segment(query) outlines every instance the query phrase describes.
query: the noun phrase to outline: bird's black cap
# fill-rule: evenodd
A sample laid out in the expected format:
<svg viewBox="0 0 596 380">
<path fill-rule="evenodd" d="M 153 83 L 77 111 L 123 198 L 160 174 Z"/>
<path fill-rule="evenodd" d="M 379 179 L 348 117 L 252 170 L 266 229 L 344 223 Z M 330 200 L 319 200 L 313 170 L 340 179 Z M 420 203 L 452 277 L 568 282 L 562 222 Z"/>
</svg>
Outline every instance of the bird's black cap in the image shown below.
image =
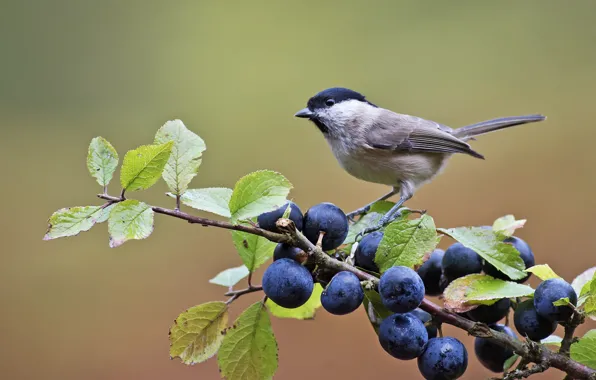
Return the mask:
<svg viewBox="0 0 596 380">
<path fill-rule="evenodd" d="M 345 101 L 350 100 L 355 100 L 368 103 L 374 106 L 374 105 L 366 100 L 364 95 L 352 90 L 346 88 L 338 87 L 333 87 L 322 91 L 310 98 L 307 104 L 308 109 L 312 110 L 317 109 L 328 107 L 335 104 Z M 328 101 L 334 102 L 332 104 Z"/>
</svg>

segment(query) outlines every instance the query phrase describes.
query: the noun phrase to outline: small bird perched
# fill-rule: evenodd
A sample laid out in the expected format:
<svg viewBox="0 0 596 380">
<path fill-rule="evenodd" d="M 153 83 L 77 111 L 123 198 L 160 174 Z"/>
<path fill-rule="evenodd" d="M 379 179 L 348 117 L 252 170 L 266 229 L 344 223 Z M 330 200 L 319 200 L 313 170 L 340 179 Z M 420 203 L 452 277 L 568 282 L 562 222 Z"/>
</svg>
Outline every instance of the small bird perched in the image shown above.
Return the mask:
<svg viewBox="0 0 596 380">
<path fill-rule="evenodd" d="M 294 116 L 308 119 L 314 123 L 323 134 L 340 165 L 350 174 L 365 181 L 392 186 L 392 191 L 375 201 L 385 200 L 398 193 L 401 198 L 380 221 L 378 225 L 363 231 L 362 235 L 381 228 L 397 218 L 400 214 L 399 210 L 403 203 L 412 197 L 416 189 L 440 173 L 450 156 L 455 153 L 464 153 L 476 158 L 485 159 L 481 154 L 473 150 L 467 142 L 476 136 L 513 126 L 545 120 L 543 115 L 512 116 L 488 120 L 456 129 L 432 121 L 409 115 L 399 114 L 377 106 L 367 100 L 361 93 L 345 88 L 330 88 L 320 92 L 308 100 L 307 107 L 297 112 Z M 347 215 L 351 219 L 365 213 L 374 202 Z"/>
</svg>

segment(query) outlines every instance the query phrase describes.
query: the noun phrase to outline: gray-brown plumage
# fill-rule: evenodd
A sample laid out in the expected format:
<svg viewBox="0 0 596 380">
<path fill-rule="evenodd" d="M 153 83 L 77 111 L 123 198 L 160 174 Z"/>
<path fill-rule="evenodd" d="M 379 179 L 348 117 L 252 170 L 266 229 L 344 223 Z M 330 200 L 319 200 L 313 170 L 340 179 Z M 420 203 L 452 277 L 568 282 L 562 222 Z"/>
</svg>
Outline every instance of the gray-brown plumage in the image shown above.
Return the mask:
<svg viewBox="0 0 596 380">
<path fill-rule="evenodd" d="M 331 88 L 318 93 L 309 100 L 306 108 L 298 112 L 295 116 L 309 119 L 315 123 L 326 139 L 340 165 L 352 175 L 366 181 L 392 186 L 393 190 L 379 199 L 386 199 L 399 192 L 400 200 L 384 217 L 379 225 L 369 230 L 375 230 L 395 219 L 402 204 L 412 197 L 417 188 L 441 172 L 451 154 L 460 153 L 483 159 L 481 154 L 473 150 L 467 142 L 478 135 L 518 125 L 545 120 L 543 115 L 531 115 L 500 118 L 481 122 L 457 129 L 452 129 L 444 125 L 417 117 L 393 112 L 376 106 L 365 99 L 363 95 L 345 88 Z M 352 217 L 364 213 L 370 204 L 348 215 Z"/>
</svg>

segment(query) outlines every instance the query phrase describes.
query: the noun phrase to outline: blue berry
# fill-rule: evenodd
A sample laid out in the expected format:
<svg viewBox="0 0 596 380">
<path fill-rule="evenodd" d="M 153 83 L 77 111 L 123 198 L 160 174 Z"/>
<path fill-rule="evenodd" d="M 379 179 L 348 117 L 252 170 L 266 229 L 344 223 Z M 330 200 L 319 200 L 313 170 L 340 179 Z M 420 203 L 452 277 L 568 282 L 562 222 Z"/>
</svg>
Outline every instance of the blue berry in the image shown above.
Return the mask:
<svg viewBox="0 0 596 380">
<path fill-rule="evenodd" d="M 569 298 L 570 304 L 577 305 L 577 296 L 573 288 L 565 280 L 558 278 L 547 280 L 541 283 L 537 288 L 534 295 L 534 305 L 539 315 L 552 321 L 564 321 L 570 318 L 573 312 L 572 308 L 569 306 L 554 306 L 553 302 L 557 301 L 562 298 Z"/>
<path fill-rule="evenodd" d="M 278 243 L 274 250 L 273 260 L 276 261 L 282 258 L 286 258 L 298 261 L 298 255 L 303 252 L 300 248 L 291 246 L 287 244 L 283 243 Z"/>
<path fill-rule="evenodd" d="M 355 261 L 355 265 L 365 269 L 371 271 L 378 273 L 379 269 L 374 260 L 379 245 L 384 235 L 382 231 L 375 231 L 363 237 L 359 243 L 354 254 Z"/>
<path fill-rule="evenodd" d="M 451 337 L 439 337 L 430 339 L 423 354 L 417 358 L 418 366 L 421 373 L 426 380 L 453 380 L 457 379 L 463 375 L 467 368 L 468 362 L 468 356 L 466 348 L 458 339 Z"/>
<path fill-rule="evenodd" d="M 387 270 L 381 277 L 379 283 L 379 292 L 382 302 L 386 308 L 395 313 L 407 313 L 417 308 L 423 300 L 425 292 L 424 285 L 421 279 L 416 272 L 409 268 L 404 266 L 395 266 Z"/>
<path fill-rule="evenodd" d="M 410 313 L 415 316 L 422 321 L 425 325 L 429 339 L 437 337 L 438 333 L 438 327 L 433 324 L 426 324 L 431 321 L 432 318 L 430 314 L 423 310 L 419 308 L 417 308 Z"/>
<path fill-rule="evenodd" d="M 488 324 L 492 324 L 498 322 L 508 314 L 511 304 L 510 299 L 504 298 L 491 305 L 482 305 L 468 312 L 467 315 L 471 320 Z"/>
<path fill-rule="evenodd" d="M 354 273 L 343 271 L 338 273 L 333 277 L 328 285 L 321 295 L 321 301 L 323 308 L 332 314 L 338 315 L 342 315 L 350 313 L 357 309 L 362 303 L 364 297 L 364 293 L 359 279 Z"/>
<path fill-rule="evenodd" d="M 383 320 L 379 328 L 379 342 L 385 351 L 394 357 L 403 360 L 409 360 L 418 357 L 423 351 L 428 339 L 426 328 L 418 318 L 410 314 L 393 314 Z"/>
<path fill-rule="evenodd" d="M 418 274 L 423 281 L 426 295 L 435 296 L 441 295 L 444 289 L 440 284 L 442 272 L 442 262 L 444 254 L 444 251 L 440 249 L 435 249 L 431 254 L 428 260 L 422 264 L 417 271 Z"/>
<path fill-rule="evenodd" d="M 340 246 L 346 239 L 348 232 L 348 220 L 344 212 L 339 208 L 333 204 L 329 203 L 321 203 L 310 208 L 304 216 L 303 231 L 306 238 L 314 244 L 318 241 L 320 233 L 325 232 L 322 242 L 322 249 L 326 251 L 334 249 Z"/>
<path fill-rule="evenodd" d="M 515 354 L 512 349 L 503 346 L 493 339 L 481 338 L 476 337 L 474 347 L 476 355 L 481 364 L 488 369 L 494 372 L 503 372 L 503 368 L 505 361 Z M 515 333 L 507 326 L 498 324 L 496 325 L 491 325 L 490 328 L 497 331 L 502 332 L 516 339 Z"/>
<path fill-rule="evenodd" d="M 445 277 L 450 281 L 474 273 L 480 273 L 482 270 L 482 261 L 480 256 L 476 252 L 460 243 L 455 243 L 446 250 L 442 260 L 442 266 Z"/>
<path fill-rule="evenodd" d="M 551 335 L 557 328 L 557 321 L 552 321 L 537 314 L 536 310 L 534 306 L 534 301 L 530 299 L 523 302 L 518 305 L 514 313 L 514 323 L 516 328 L 520 335 L 525 336 L 534 341 L 539 341 Z"/>
<path fill-rule="evenodd" d="M 278 219 L 282 218 L 289 204 L 290 210 L 289 219 L 293 221 L 297 229 L 300 231 L 302 230 L 303 222 L 303 215 L 299 207 L 295 203 L 291 202 L 287 202 L 287 203 L 277 209 L 270 212 L 264 213 L 258 216 L 257 221 L 260 228 L 270 231 L 275 232 L 279 232 L 277 228 L 276 223 Z"/>
<path fill-rule="evenodd" d="M 535 265 L 535 258 L 533 253 L 528 244 L 523 240 L 517 237 L 510 237 L 504 240 L 505 243 L 509 243 L 515 247 L 520 253 L 520 257 L 524 262 L 526 269 L 531 267 Z M 484 261 L 483 270 L 487 275 L 493 276 L 492 277 L 509 281 L 509 277 L 491 264 Z M 528 280 L 532 273 L 528 273 L 524 278 L 518 280 L 514 280 L 515 282 L 522 283 Z"/>
<path fill-rule="evenodd" d="M 263 289 L 266 295 L 273 301 L 280 306 L 287 308 L 296 308 L 304 304 L 310 297 L 314 288 L 314 284 L 312 276 L 307 269 L 292 259 L 282 258 L 274 262 L 268 267 L 263 276 Z"/>
</svg>

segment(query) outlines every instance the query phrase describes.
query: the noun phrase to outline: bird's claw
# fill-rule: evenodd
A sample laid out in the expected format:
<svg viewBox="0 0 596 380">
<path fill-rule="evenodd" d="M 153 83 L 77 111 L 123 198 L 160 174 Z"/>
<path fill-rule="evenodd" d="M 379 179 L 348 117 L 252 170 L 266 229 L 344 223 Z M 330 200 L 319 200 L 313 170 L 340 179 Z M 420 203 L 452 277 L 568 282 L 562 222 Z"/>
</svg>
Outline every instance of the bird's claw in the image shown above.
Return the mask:
<svg viewBox="0 0 596 380">
<path fill-rule="evenodd" d="M 369 211 L 370 209 L 370 205 L 367 205 L 367 206 L 360 208 L 349 213 L 345 216 L 347 217 L 349 221 L 353 222 L 357 221 L 354 219 L 359 216 L 363 215 Z"/>
</svg>

